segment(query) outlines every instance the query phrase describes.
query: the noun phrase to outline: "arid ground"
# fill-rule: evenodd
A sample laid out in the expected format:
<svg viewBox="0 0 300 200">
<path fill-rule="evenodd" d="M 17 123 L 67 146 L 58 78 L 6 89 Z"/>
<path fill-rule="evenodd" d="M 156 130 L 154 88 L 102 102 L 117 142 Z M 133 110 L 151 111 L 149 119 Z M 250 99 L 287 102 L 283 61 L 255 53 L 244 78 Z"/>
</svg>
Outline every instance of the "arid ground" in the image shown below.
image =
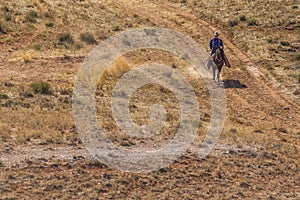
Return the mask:
<svg viewBox="0 0 300 200">
<path fill-rule="evenodd" d="M 300 2 L 296 0 L 280 0 L 276 1 L 248 0 L 211 1 L 193 0 L 26 0 L 7 1 L 0 0 L 0 173 L 0 199 L 271 199 L 300 199 Z M 206 157 L 201 159 L 197 153 L 205 136 L 211 121 L 211 100 L 209 91 L 203 79 L 184 57 L 180 57 L 166 51 L 151 49 L 142 49 L 127 53 L 116 60 L 99 79 L 99 83 L 95 95 L 98 120 L 107 137 L 116 145 L 122 148 L 159 148 L 173 138 L 180 123 L 180 104 L 170 89 L 157 84 L 148 84 L 138 89 L 130 99 L 129 109 L 133 121 L 140 125 L 148 125 L 150 118 L 148 114 L 152 104 L 162 104 L 167 112 L 166 123 L 160 133 L 150 138 L 141 139 L 129 136 L 116 125 L 111 109 L 111 97 L 115 86 L 119 78 L 128 71 L 143 64 L 155 62 L 167 65 L 178 71 L 192 85 L 198 101 L 201 122 L 198 128 L 197 137 L 188 151 L 173 163 L 156 171 L 140 173 L 123 172 L 113 168 L 91 156 L 82 143 L 74 122 L 72 111 L 72 96 L 76 75 L 85 59 L 96 46 L 110 37 L 128 29 L 154 27 L 166 28 L 179 32 L 194 39 L 198 44 L 209 50 L 208 43 L 214 32 L 219 31 L 225 45 L 225 52 L 232 64 L 231 68 L 224 67 L 222 73 L 222 85 L 226 92 L 227 107 L 224 128 L 212 152 Z"/>
</svg>

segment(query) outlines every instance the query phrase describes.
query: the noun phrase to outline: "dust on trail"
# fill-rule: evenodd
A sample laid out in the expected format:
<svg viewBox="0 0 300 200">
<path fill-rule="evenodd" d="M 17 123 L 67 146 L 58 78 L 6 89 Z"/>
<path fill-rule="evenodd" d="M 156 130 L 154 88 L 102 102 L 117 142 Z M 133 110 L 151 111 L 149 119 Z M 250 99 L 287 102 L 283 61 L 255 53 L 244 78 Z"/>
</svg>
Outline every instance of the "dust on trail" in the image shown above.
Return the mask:
<svg viewBox="0 0 300 200">
<path fill-rule="evenodd" d="M 0 162 L 6 167 L 23 167 L 27 166 L 29 162 L 39 161 L 47 163 L 48 162 L 60 160 L 66 161 L 89 160 L 95 160 L 88 151 L 88 150 L 81 146 L 65 145 L 35 145 L 33 146 L 27 146 L 5 147 L 0 150 Z M 215 146 L 213 150 L 208 156 L 214 157 L 218 157 L 224 154 L 232 153 L 236 153 L 259 154 L 260 150 L 256 147 L 246 146 L 240 147 L 236 145 L 218 142 Z M 194 145 L 190 149 L 186 155 L 197 157 L 199 152 L 199 148 Z"/>
<path fill-rule="evenodd" d="M 25 146 L 7 147 L 0 149 L 0 160 L 2 164 L 7 167 L 15 166 L 19 166 L 26 165 L 26 162 L 34 160 L 38 160 L 47 162 L 51 160 L 70 160 L 84 158 L 90 158 L 90 154 L 84 147 L 80 147 L 63 145 L 36 145 L 32 146 Z"/>
</svg>

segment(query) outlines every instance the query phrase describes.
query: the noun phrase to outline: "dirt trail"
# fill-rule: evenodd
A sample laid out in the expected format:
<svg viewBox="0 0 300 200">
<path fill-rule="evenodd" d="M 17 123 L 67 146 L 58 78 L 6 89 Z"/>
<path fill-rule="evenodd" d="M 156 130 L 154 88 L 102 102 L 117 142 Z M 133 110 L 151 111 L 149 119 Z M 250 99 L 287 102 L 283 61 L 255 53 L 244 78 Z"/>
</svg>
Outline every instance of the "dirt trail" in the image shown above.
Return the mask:
<svg viewBox="0 0 300 200">
<path fill-rule="evenodd" d="M 70 160 L 87 158 L 91 157 L 87 150 L 83 147 L 72 146 L 62 145 L 39 145 L 37 146 L 28 146 L 8 147 L 0 149 L 0 153 L 1 157 L 0 160 L 6 167 L 13 166 L 20 166 L 26 165 L 28 161 L 37 160 L 47 162 L 53 159 L 64 160 Z"/>
<path fill-rule="evenodd" d="M 37 145 L 33 146 L 26 146 L 8 147 L 0 149 L 0 159 L 1 163 L 5 165 L 5 167 L 25 167 L 32 162 L 41 161 L 47 163 L 53 160 L 62 160 L 70 162 L 71 161 L 83 160 L 87 159 L 89 160 L 93 160 L 93 158 L 86 148 L 82 146 L 54 145 Z M 259 154 L 257 147 L 255 148 L 248 146 L 239 147 L 238 145 L 232 144 L 225 144 L 220 142 L 215 145 L 213 150 L 210 154 L 211 157 L 218 157 L 224 154 L 228 154 L 229 152 Z M 198 156 L 199 150 L 193 146 L 190 150 L 190 155 Z"/>
</svg>

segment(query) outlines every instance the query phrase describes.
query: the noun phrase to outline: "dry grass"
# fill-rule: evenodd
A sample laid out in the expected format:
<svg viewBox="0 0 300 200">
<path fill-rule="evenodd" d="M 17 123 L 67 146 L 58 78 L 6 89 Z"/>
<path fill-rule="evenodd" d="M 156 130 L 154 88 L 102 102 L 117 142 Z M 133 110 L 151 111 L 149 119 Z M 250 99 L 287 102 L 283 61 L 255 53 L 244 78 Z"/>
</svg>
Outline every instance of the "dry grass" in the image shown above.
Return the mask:
<svg viewBox="0 0 300 200">
<path fill-rule="evenodd" d="M 0 88 L 5 93 L 12 93 L 14 98 L 1 101 L 4 111 L 13 110 L 10 117 L 4 116 L 3 121 L 9 125 L 11 120 L 16 119 L 18 125 L 9 128 L 5 125 L 3 135 L 13 143 L 28 143 L 33 138 L 39 138 L 38 134 L 42 135 L 40 141 L 42 143 L 48 140 L 46 135 L 56 135 L 53 141 L 64 142 L 65 135 L 60 133 L 74 131 L 71 116 L 71 94 L 70 90 L 77 70 L 83 60 L 78 56 L 83 55 L 90 50 L 93 46 L 85 46 L 78 40 L 89 41 L 95 40 L 100 41 L 112 35 L 117 31 L 131 27 L 148 26 L 154 24 L 136 15 L 123 12 L 108 1 L 104 1 L 100 4 L 88 1 L 71 1 L 72 11 L 66 6 L 68 2 L 52 1 L 37 1 L 33 3 L 29 1 L 18 1 L 14 2 L 3 2 L 2 13 L 9 13 L 13 17 L 6 22 L 11 26 L 10 34 L 2 38 L 5 45 L 17 48 L 4 58 L 5 62 L 10 61 L 9 65 L 17 65 L 15 69 L 10 71 L 14 79 L 15 86 L 11 88 L 4 86 Z M 292 48 L 298 44 L 295 35 L 295 29 L 290 30 L 290 34 L 281 39 L 282 33 L 278 30 L 273 31 L 273 26 L 269 27 L 270 23 L 274 25 L 287 16 L 283 15 L 280 19 L 271 17 L 271 22 L 266 21 L 270 13 L 264 16 L 260 13 L 253 14 L 258 5 L 261 10 L 269 10 L 268 6 L 257 2 L 246 2 L 237 4 L 233 1 L 229 1 L 220 7 L 214 1 L 204 2 L 201 8 L 199 2 L 190 1 L 184 2 L 175 1 L 188 7 L 192 6 L 195 11 L 200 11 L 208 17 L 211 11 L 215 13 L 209 20 L 214 20 L 224 27 L 226 33 L 232 33 L 237 45 L 243 44 L 243 48 L 248 48 L 248 53 L 259 60 L 266 55 L 273 59 L 281 55 L 270 54 L 268 49 L 279 45 L 283 48 Z M 113 80 L 137 65 L 155 60 L 162 55 L 154 54 L 144 51 L 139 51 L 139 56 L 127 55 L 126 59 L 122 57 L 114 63 L 114 67 L 108 69 L 100 81 Z M 31 91 L 25 91 L 22 85 L 29 86 L 32 82 L 46 81 L 53 85 L 54 90 L 52 96 L 35 95 L 31 98 L 24 98 L 23 94 Z M 162 62 L 179 70 L 186 65 L 180 60 L 166 56 L 161 58 Z M 248 27 L 247 23 L 254 18 L 258 19 L 258 26 Z M 142 112 L 143 117 L 137 115 L 135 119 L 147 119 L 147 108 Z M 23 23 L 27 16 L 36 19 L 34 23 Z M 60 112 L 62 119 L 57 118 L 50 113 L 54 110 Z M 103 88 L 109 92 L 113 89 L 113 82 Z M 146 90 L 159 92 L 160 88 L 155 86 Z M 17 26 L 27 33 L 26 37 L 18 32 Z M 298 77 L 288 76 L 289 80 L 299 82 Z M 292 4 L 290 3 L 280 12 L 285 13 Z M 8 134 L 16 135 L 19 131 L 25 132 L 17 136 L 7 137 Z M 63 122 L 65 128 L 57 128 L 59 122 Z M 62 64 L 61 68 L 53 67 L 56 62 Z M 295 67 L 284 71 L 289 72 L 300 68 Z M 87 24 L 87 19 L 94 21 L 93 25 Z M 228 27 L 228 21 L 234 20 L 232 26 Z M 89 33 L 88 37 L 80 37 L 83 33 Z M 292 14 L 297 13 L 298 9 L 294 7 Z M 231 9 L 224 9 L 225 7 L 236 5 Z M 44 114 L 44 109 L 49 110 L 49 114 Z M 59 43 L 65 43 L 70 46 L 59 45 Z M 275 2 L 272 8 L 280 5 Z M 68 27 L 63 29 L 66 32 L 61 33 L 62 27 Z M 37 121 L 40 126 L 32 125 Z M 274 32 L 266 36 L 265 32 Z M 276 71 L 279 71 L 281 67 L 275 67 Z M 71 23 L 74 19 L 78 23 Z M 210 112 L 208 107 L 205 113 Z M 26 123 L 27 118 L 32 119 Z M 23 63 L 17 63 L 20 59 Z M 162 96 L 161 92 L 156 95 Z M 278 27 L 287 26 L 283 24 Z M 111 130 L 112 125 L 108 124 Z M 81 12 L 84 8 L 86 12 Z M 32 47 L 32 43 L 37 44 Z M 100 95 L 104 91 L 99 91 Z M 239 119 L 234 119 L 239 123 Z M 25 124 L 25 129 L 21 130 Z M 48 124 L 45 119 L 49 120 Z"/>
<path fill-rule="evenodd" d="M 30 48 L 35 44 L 40 44 L 44 47 L 42 53 L 39 48 L 33 48 L 37 57 L 54 56 L 65 54 L 71 55 L 78 54 L 86 54 L 93 46 L 84 47 L 79 43 L 81 39 L 90 44 L 94 44 L 113 35 L 115 31 L 131 27 L 150 26 L 150 23 L 138 17 L 130 16 L 113 5 L 109 1 L 105 0 L 95 3 L 91 1 L 73 1 L 69 2 L 53 1 L 33 1 L 20 0 L 13 2 L 9 2 L 5 1 L 1 2 L 2 10 L 0 10 L 1 17 L 0 22 L 0 33 L 10 33 L 6 36 L 0 37 L 6 45 L 23 46 L 17 52 L 22 55 L 21 49 L 26 50 Z M 5 14 L 9 13 L 12 17 L 10 21 L 5 20 Z M 27 33 L 23 35 L 19 30 Z M 90 19 L 93 23 L 86 22 Z M 14 59 L 14 57 L 8 58 L 6 59 Z M 83 37 L 86 33 L 90 34 Z M 71 5 L 72 9 L 68 9 Z"/>
<path fill-rule="evenodd" d="M 300 132 L 295 112 L 287 109 L 288 105 L 274 103 L 273 96 L 265 94 L 268 90 L 261 89 L 239 68 L 243 63 L 229 54 L 236 65 L 233 69 L 223 69 L 227 77 L 233 77 L 251 86 L 245 89 L 233 88 L 226 89 L 228 101 L 226 124 L 218 145 L 220 149 L 216 157 L 210 156 L 202 160 L 189 154 L 167 167 L 153 173 L 132 174 L 113 170 L 102 164 L 88 159 L 74 157 L 74 160 L 58 160 L 54 158 L 44 160 L 26 159 L 22 169 L 17 166 L 11 168 L 0 162 L 0 188 L 1 198 L 59 198 L 95 199 L 100 196 L 106 199 L 126 198 L 137 199 L 142 197 L 146 199 L 172 199 L 179 198 L 188 199 L 253 198 L 253 194 L 262 199 L 297 199 L 300 195 L 295 186 L 298 182 L 299 138 Z M 108 0 L 95 1 L 91 0 L 64 1 L 54 0 L 26 0 L 8 1 L 0 0 L 2 8 L 0 12 L 0 65 L 0 155 L 4 154 L 17 146 L 46 145 L 50 148 L 55 144 L 81 146 L 80 138 L 76 132 L 72 115 L 72 96 L 74 81 L 79 68 L 85 57 L 96 44 L 120 31 L 130 28 L 152 26 L 156 24 L 149 19 L 152 15 L 141 17 L 142 9 L 137 14 L 120 7 Z M 261 1 L 192 1 L 173 0 L 168 2 L 174 5 L 188 8 L 221 28 L 233 41 L 259 64 L 264 66 L 280 80 L 291 88 L 295 95 L 299 95 L 300 72 L 298 55 L 299 37 L 299 7 L 292 1 L 272 1 L 271 5 Z M 198 148 L 209 126 L 211 113 L 211 101 L 208 90 L 203 81 L 184 58 L 180 58 L 167 52 L 142 49 L 122 56 L 113 63 L 100 78 L 96 94 L 99 123 L 106 132 L 107 136 L 117 145 L 128 148 L 141 147 L 158 147 L 166 143 L 174 136 L 180 120 L 180 107 L 175 96 L 169 89 L 156 84 L 146 85 L 138 89 L 130 99 L 130 110 L 133 120 L 140 125 L 146 125 L 150 122 L 148 112 L 153 103 L 162 104 L 167 112 L 167 122 L 160 134 L 148 140 L 143 140 L 128 136 L 119 129 L 114 121 L 110 107 L 110 97 L 118 79 L 128 71 L 142 64 L 154 62 L 163 63 L 179 71 L 192 85 L 199 100 L 201 124 L 198 131 L 199 141 L 195 141 L 194 148 Z M 165 19 L 176 27 L 180 27 L 199 42 L 206 43 L 200 34 L 212 34 L 201 32 L 201 26 L 186 21 L 175 14 L 168 16 L 166 11 Z"/>
<path fill-rule="evenodd" d="M 78 143 L 79 140 L 75 131 L 72 118 L 71 107 L 72 84 L 78 68 L 83 61 L 82 57 L 94 47 L 92 46 L 84 46 L 81 40 L 88 44 L 94 44 L 113 35 L 117 23 L 120 28 L 144 26 L 148 26 L 147 22 L 136 16 L 131 16 L 123 12 L 108 1 L 103 1 L 97 3 L 90 1 L 73 1 L 69 2 L 53 1 L 33 1 L 20 0 L 13 2 L 1 1 L 0 20 L 0 41 L 9 48 L 13 48 L 12 53 L 8 54 L 3 48 L 1 54 L 6 56 L 1 58 L 1 66 L 14 65 L 14 69 L 9 72 L 13 81 L 5 79 L 8 75 L 1 76 L 4 78 L 0 87 L 1 93 L 9 93 L 12 97 L 8 99 L 1 99 L 1 112 L 10 114 L 1 116 L 2 127 L 1 125 L 2 144 L 23 144 Z M 42 87 L 41 82 L 51 85 L 51 89 Z M 13 82 L 12 88 L 4 86 L 5 82 Z M 55 66 L 57 62 L 66 66 Z M 123 20 L 130 17 L 129 21 Z M 95 23 L 89 23 L 88 19 Z M 7 72 L 1 71 L 2 75 Z M 9 21 L 7 15 L 11 16 Z"/>
<path fill-rule="evenodd" d="M 166 111 L 167 117 L 165 127 L 160 132 L 160 133 L 148 139 L 139 139 L 130 137 L 120 130 L 116 124 L 112 116 L 110 97 L 117 82 L 121 76 L 131 69 L 145 63 L 150 63 L 154 60 L 165 64 L 171 67 L 175 62 L 178 70 L 187 78 L 191 80 L 191 84 L 196 88 L 206 87 L 201 79 L 191 79 L 192 76 L 189 70 L 190 66 L 183 58 L 179 58 L 169 53 L 161 51 L 154 51 L 142 49 L 142 50 L 137 51 L 126 54 L 125 57 L 121 57 L 112 64 L 101 77 L 99 81 L 98 90 L 96 91 L 97 97 L 97 109 L 102 112 L 98 112 L 98 118 L 102 128 L 107 132 L 107 136 L 118 145 L 125 145 L 134 148 L 146 145 L 149 147 L 158 147 L 164 144 L 174 136 L 180 123 L 180 109 L 178 101 L 173 93 L 169 89 L 157 84 L 152 84 L 146 85 L 138 89 L 130 98 L 130 105 L 129 109 L 134 123 L 141 125 L 145 125 L 149 124 L 149 110 L 152 105 L 155 104 L 163 105 Z M 204 101 L 209 101 L 206 90 L 200 91 L 197 90 L 198 95 L 202 95 L 201 104 Z M 199 128 L 199 136 L 202 136 L 205 132 L 208 124 L 210 120 L 209 120 Z M 204 113 L 209 112 L 210 106 L 205 109 L 200 110 Z"/>
</svg>

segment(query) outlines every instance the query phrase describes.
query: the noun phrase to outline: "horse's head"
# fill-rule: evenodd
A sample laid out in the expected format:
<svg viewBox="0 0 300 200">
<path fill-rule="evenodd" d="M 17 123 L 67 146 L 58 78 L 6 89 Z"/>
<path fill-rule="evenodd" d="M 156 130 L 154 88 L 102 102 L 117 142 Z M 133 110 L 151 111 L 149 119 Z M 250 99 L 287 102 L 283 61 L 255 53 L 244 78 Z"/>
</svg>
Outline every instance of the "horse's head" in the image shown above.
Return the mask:
<svg viewBox="0 0 300 200">
<path fill-rule="evenodd" d="M 222 61 L 221 51 L 219 47 L 215 52 L 214 59 L 216 61 Z"/>
<path fill-rule="evenodd" d="M 216 49 L 216 50 L 212 56 L 211 59 L 214 63 L 219 69 L 221 72 L 221 69 L 224 63 L 224 61 L 222 57 L 220 48 Z"/>
</svg>

